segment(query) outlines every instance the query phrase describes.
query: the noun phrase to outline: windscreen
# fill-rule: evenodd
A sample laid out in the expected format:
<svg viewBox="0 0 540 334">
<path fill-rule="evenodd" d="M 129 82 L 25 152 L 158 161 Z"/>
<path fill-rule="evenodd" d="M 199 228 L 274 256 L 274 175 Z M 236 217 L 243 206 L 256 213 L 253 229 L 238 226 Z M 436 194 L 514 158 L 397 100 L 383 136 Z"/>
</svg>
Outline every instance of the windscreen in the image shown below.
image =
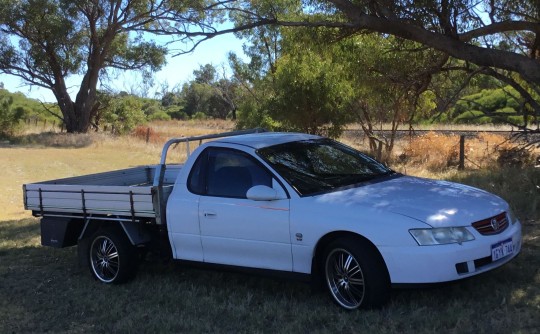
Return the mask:
<svg viewBox="0 0 540 334">
<path fill-rule="evenodd" d="M 315 140 L 299 141 L 282 144 L 259 149 L 257 153 L 264 159 L 301 195 L 310 195 L 360 183 L 394 173 L 384 165 L 354 149 L 329 139 L 317 139 Z"/>
</svg>

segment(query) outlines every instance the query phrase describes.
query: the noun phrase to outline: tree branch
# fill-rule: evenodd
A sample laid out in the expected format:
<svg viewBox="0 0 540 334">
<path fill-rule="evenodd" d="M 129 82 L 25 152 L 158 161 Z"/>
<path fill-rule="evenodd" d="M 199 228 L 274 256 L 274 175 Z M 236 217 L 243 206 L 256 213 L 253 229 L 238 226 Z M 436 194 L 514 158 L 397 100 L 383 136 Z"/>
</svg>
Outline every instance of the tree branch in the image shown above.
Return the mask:
<svg viewBox="0 0 540 334">
<path fill-rule="evenodd" d="M 463 33 L 459 35 L 459 39 L 466 42 L 478 37 L 495 34 L 514 31 L 527 31 L 532 32 L 537 34 L 540 33 L 540 23 L 533 22 L 519 21 L 503 21 L 494 23 Z"/>
</svg>

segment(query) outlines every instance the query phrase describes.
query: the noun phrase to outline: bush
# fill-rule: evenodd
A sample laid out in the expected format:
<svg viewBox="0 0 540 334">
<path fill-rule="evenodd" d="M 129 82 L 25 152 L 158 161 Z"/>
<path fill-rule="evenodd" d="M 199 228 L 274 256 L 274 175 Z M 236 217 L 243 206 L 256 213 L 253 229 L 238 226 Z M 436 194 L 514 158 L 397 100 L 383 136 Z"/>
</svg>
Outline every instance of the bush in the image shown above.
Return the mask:
<svg viewBox="0 0 540 334">
<path fill-rule="evenodd" d="M 506 167 L 519 168 L 532 165 L 534 161 L 532 152 L 528 149 L 524 149 L 521 145 L 503 136 L 496 134 L 484 133 L 480 133 L 476 140 L 485 145 L 483 161 L 484 168 L 496 167 Z"/>
<path fill-rule="evenodd" d="M 500 167 L 515 167 L 520 168 L 527 165 L 531 165 L 533 161 L 532 155 L 530 151 L 522 148 L 516 147 L 504 147 L 506 148 L 501 148 L 498 152 L 497 162 Z"/>
<path fill-rule="evenodd" d="M 237 129 L 244 129 L 255 128 L 259 127 L 271 131 L 279 131 L 283 130 L 282 124 L 279 122 L 271 118 L 266 112 L 258 110 L 251 110 L 242 110 L 238 111 L 237 118 Z"/>
<path fill-rule="evenodd" d="M 130 96 L 126 96 L 124 97 L 118 97 L 112 100 L 108 106 L 108 108 L 104 110 L 103 120 L 105 125 L 112 127 L 116 134 L 126 134 L 132 131 L 136 126 L 146 122 L 146 116 L 142 110 L 142 103 L 136 97 Z"/>
<path fill-rule="evenodd" d="M 208 119 L 208 116 L 204 113 L 199 111 L 197 112 L 191 116 L 191 119 L 196 120 L 204 120 Z"/>
<path fill-rule="evenodd" d="M 522 116 L 508 116 L 506 119 L 506 121 L 511 123 L 514 124 L 519 125 L 523 125 L 524 123 L 524 117 Z"/>
<path fill-rule="evenodd" d="M 450 136 L 438 134 L 434 132 L 426 133 L 428 134 L 411 139 L 409 143 L 405 148 L 400 158 L 405 162 L 413 164 L 423 165 L 424 168 L 433 171 L 440 170 L 452 166 L 457 166 L 459 162 L 459 136 L 455 135 Z"/>
<path fill-rule="evenodd" d="M 463 113 L 457 116 L 454 120 L 455 123 L 462 124 L 487 124 L 492 123 L 492 119 L 484 114 L 482 111 L 476 110 L 471 110 Z"/>
<path fill-rule="evenodd" d="M 139 139 L 150 142 L 155 143 L 160 143 L 164 141 L 161 137 L 153 128 L 144 126 L 137 126 L 133 131 L 131 135 Z"/>
<path fill-rule="evenodd" d="M 167 110 L 167 114 L 173 119 L 180 120 L 185 120 L 189 119 L 189 116 L 184 112 L 183 111 L 176 108 L 170 108 Z"/>
<path fill-rule="evenodd" d="M 475 101 L 477 104 L 481 105 L 484 110 L 493 111 L 505 107 L 509 97 L 503 89 L 496 89 L 492 90 L 482 90 L 481 92 L 482 96 Z"/>
<path fill-rule="evenodd" d="M 171 120 L 171 116 L 164 111 L 158 111 L 156 112 L 151 114 L 147 117 L 148 121 L 167 121 Z"/>
<path fill-rule="evenodd" d="M 20 121 L 25 113 L 24 108 L 22 107 L 13 108 L 13 97 L 7 97 L 0 100 L 0 137 L 10 137 L 14 135 L 17 130 L 19 126 Z"/>
</svg>

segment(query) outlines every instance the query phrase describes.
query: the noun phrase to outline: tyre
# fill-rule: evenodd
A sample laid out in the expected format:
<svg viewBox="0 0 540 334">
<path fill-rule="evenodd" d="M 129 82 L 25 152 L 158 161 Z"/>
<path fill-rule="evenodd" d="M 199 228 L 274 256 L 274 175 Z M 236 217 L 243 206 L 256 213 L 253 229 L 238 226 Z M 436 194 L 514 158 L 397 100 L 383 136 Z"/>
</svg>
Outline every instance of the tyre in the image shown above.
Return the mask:
<svg viewBox="0 0 540 334">
<path fill-rule="evenodd" d="M 324 278 L 328 289 L 335 302 L 340 306 L 348 310 L 352 310 L 360 308 L 366 308 L 379 307 L 383 305 L 388 301 L 390 294 L 390 282 L 388 272 L 383 259 L 376 249 L 366 241 L 358 238 L 346 238 L 339 239 L 329 244 L 325 249 L 322 266 Z"/>
<path fill-rule="evenodd" d="M 92 274 L 95 278 L 103 283 L 110 284 L 116 284 L 123 283 L 133 278 L 136 272 L 138 263 L 138 254 L 137 250 L 129 241 L 123 231 L 110 228 L 108 229 L 98 230 L 90 239 L 88 252 L 90 269 Z"/>
</svg>

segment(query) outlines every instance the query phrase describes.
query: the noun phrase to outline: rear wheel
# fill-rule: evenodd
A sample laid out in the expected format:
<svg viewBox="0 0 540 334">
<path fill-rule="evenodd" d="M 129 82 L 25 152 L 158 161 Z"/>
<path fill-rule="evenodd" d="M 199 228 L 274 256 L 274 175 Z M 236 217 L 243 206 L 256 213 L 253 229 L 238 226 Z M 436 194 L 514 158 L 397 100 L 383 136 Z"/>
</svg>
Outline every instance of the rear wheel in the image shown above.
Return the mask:
<svg viewBox="0 0 540 334">
<path fill-rule="evenodd" d="M 131 244 L 123 232 L 112 229 L 99 230 L 90 238 L 89 249 L 89 263 L 92 274 L 98 280 L 104 283 L 111 284 L 116 284 L 125 282 L 134 277 L 137 269 L 138 259 L 137 249 Z"/>
<path fill-rule="evenodd" d="M 383 260 L 379 253 L 367 242 L 363 240 L 355 238 L 342 238 L 331 243 L 325 248 L 323 263 L 323 271 L 325 280 L 330 293 L 336 303 L 343 308 L 350 310 L 381 306 L 387 302 L 390 292 L 390 283 L 388 273 Z"/>
</svg>

